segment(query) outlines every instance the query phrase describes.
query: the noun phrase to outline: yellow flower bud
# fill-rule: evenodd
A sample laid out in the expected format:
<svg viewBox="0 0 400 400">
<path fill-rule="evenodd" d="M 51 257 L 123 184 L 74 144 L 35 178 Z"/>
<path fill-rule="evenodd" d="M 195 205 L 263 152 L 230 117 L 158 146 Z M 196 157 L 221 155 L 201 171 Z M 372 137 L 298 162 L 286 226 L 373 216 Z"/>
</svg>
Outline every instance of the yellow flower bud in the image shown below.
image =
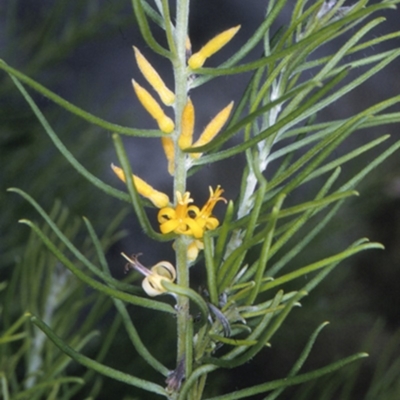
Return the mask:
<svg viewBox="0 0 400 400">
<path fill-rule="evenodd" d="M 204 249 L 204 243 L 201 241 L 196 239 L 189 244 L 187 250 L 187 258 L 189 262 L 193 262 L 197 259 L 199 252 L 199 251 Z"/>
<path fill-rule="evenodd" d="M 156 190 L 148 184 L 143 180 L 135 175 L 133 175 L 134 184 L 139 194 L 149 199 L 157 208 L 161 208 L 166 207 L 169 203 L 169 197 L 165 194 Z M 119 179 L 126 183 L 126 178 L 123 169 L 112 164 L 111 163 L 111 167 Z"/>
<path fill-rule="evenodd" d="M 149 113 L 157 122 L 160 130 L 166 133 L 170 133 L 174 130 L 175 126 L 173 121 L 166 115 L 157 102 L 146 89 L 145 89 L 132 79 L 133 88 L 139 100 L 143 106 Z"/>
<path fill-rule="evenodd" d="M 168 171 L 172 176 L 174 173 L 174 144 L 173 140 L 169 137 L 161 137 L 162 144 L 166 157 L 168 161 Z"/>
<path fill-rule="evenodd" d="M 218 51 L 230 41 L 234 36 L 240 28 L 240 25 L 229 29 L 217 35 L 203 46 L 200 51 L 192 55 L 189 59 L 188 64 L 191 69 L 201 68 L 206 60 L 208 58 L 212 55 Z"/>
<path fill-rule="evenodd" d="M 136 61 L 141 72 L 145 78 L 158 94 L 160 98 L 164 104 L 170 106 L 174 103 L 175 99 L 175 94 L 169 89 L 167 87 L 157 72 L 139 50 L 133 46 L 135 55 Z"/>
<path fill-rule="evenodd" d="M 206 127 L 201 135 L 197 141 L 193 144 L 192 148 L 202 146 L 210 142 L 220 131 L 228 119 L 232 110 L 234 102 L 233 101 L 217 114 L 210 122 Z M 196 159 L 200 157 L 202 153 L 190 153 L 191 157 Z"/>
<path fill-rule="evenodd" d="M 193 104 L 190 98 L 185 106 L 182 114 L 181 133 L 178 140 L 178 145 L 182 150 L 187 148 L 192 145 L 192 141 L 194 129 L 195 119 L 195 112 Z"/>
</svg>

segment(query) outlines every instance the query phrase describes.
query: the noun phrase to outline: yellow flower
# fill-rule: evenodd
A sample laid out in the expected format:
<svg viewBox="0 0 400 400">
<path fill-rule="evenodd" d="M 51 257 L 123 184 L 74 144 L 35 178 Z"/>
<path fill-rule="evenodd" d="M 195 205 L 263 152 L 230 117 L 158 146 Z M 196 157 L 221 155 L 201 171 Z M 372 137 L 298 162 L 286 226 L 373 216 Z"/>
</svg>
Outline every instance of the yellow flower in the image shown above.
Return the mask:
<svg viewBox="0 0 400 400">
<path fill-rule="evenodd" d="M 133 46 L 135 55 L 136 61 L 140 70 L 145 78 L 158 94 L 160 98 L 164 104 L 170 106 L 174 103 L 175 99 L 175 94 L 169 89 L 167 87 L 157 72 L 139 50 Z"/>
<path fill-rule="evenodd" d="M 200 239 L 203 237 L 205 230 L 213 230 L 217 228 L 219 224 L 218 219 L 212 216 L 212 212 L 217 202 L 221 200 L 225 202 L 227 200 L 221 197 L 223 191 L 218 185 L 214 192 L 210 186 L 210 196 L 208 200 L 201 210 L 196 205 L 188 205 L 193 202 L 189 192 L 187 192 L 183 195 L 179 192 L 177 192 L 177 204 L 175 208 L 169 207 L 162 208 L 158 214 L 158 220 L 160 224 L 160 229 L 163 234 L 174 232 L 174 233 L 192 236 L 196 239 Z M 195 251 L 194 246 L 191 251 Z M 196 245 L 199 250 L 200 247 Z"/>
<path fill-rule="evenodd" d="M 175 128 L 174 122 L 164 112 L 160 106 L 150 93 L 136 82 L 132 80 L 133 87 L 136 94 L 139 100 L 143 106 L 156 121 L 158 125 L 160 130 L 165 133 L 171 133 Z"/>
<path fill-rule="evenodd" d="M 220 131 L 228 119 L 234 104 L 233 100 L 211 120 L 202 133 L 197 141 L 193 144 L 192 148 L 195 147 L 199 147 L 204 145 L 210 142 Z M 195 159 L 200 157 L 203 153 L 189 153 L 191 157 Z"/>
<path fill-rule="evenodd" d="M 199 208 L 188 205 L 194 201 L 190 197 L 190 193 L 186 191 L 183 195 L 179 192 L 177 192 L 177 204 L 175 208 L 169 207 L 165 207 L 160 210 L 158 214 L 158 221 L 160 224 L 160 229 L 163 234 L 167 234 L 171 232 L 178 234 L 190 235 L 199 238 L 203 236 L 203 230 L 199 227 L 197 223 L 190 215 L 190 213 Z"/>
<path fill-rule="evenodd" d="M 178 145 L 182 150 L 187 148 L 191 146 L 193 136 L 195 120 L 195 112 L 193 104 L 190 98 L 189 98 L 183 110 L 182 116 L 181 129 L 181 133 L 178 140 Z"/>
<path fill-rule="evenodd" d="M 200 225 L 203 230 L 213 230 L 217 228 L 219 224 L 218 219 L 212 216 L 213 209 L 218 201 L 222 201 L 227 203 L 227 200 L 221 196 L 224 190 L 218 185 L 214 192 L 211 186 L 209 188 L 210 196 L 207 202 L 196 216 L 196 222 Z"/>
<path fill-rule="evenodd" d="M 173 140 L 169 137 L 161 137 L 162 146 L 168 162 L 168 171 L 172 176 L 174 173 L 175 168 L 174 161 L 174 153 L 175 153 Z"/>
<path fill-rule="evenodd" d="M 188 62 L 189 68 L 194 69 L 201 68 L 206 60 L 208 58 L 218 51 L 230 41 L 234 36 L 240 28 L 240 25 L 229 29 L 217 35 L 203 46 L 200 51 L 196 52 L 189 58 Z"/>
<path fill-rule="evenodd" d="M 176 278 L 176 273 L 175 269 L 172 264 L 166 261 L 162 261 L 153 266 L 150 270 L 142 265 L 138 260 L 136 256 L 131 259 L 123 253 L 120 254 L 129 262 L 127 269 L 133 268 L 146 277 L 142 282 L 142 286 L 144 290 L 149 296 L 153 297 L 167 292 L 163 286 L 161 281 L 167 281 L 172 283 Z"/>
<path fill-rule="evenodd" d="M 143 180 L 135 175 L 133 175 L 133 180 L 136 188 L 139 194 L 147 198 L 158 208 L 166 207 L 169 203 L 169 197 L 165 194 L 156 190 L 151 186 Z M 126 183 L 126 178 L 124 172 L 121 168 L 111 164 L 111 167 L 119 179 Z"/>
</svg>

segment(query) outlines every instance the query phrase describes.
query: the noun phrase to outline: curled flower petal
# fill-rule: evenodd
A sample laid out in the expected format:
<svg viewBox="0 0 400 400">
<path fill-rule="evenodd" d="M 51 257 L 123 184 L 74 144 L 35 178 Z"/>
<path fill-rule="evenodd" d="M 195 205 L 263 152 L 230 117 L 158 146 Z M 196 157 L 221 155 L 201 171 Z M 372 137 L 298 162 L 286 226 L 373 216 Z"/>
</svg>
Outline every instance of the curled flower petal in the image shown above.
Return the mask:
<svg viewBox="0 0 400 400">
<path fill-rule="evenodd" d="M 214 117 L 206 127 L 201 135 L 198 140 L 194 143 L 192 148 L 202 146 L 210 142 L 220 131 L 228 119 L 234 104 L 233 100 L 231 103 L 230 103 Z M 202 153 L 190 153 L 190 156 L 195 159 L 200 157 Z"/>
<path fill-rule="evenodd" d="M 133 87 L 136 94 L 139 100 L 143 106 L 156 121 L 158 125 L 160 130 L 165 133 L 171 133 L 175 128 L 174 122 L 164 112 L 160 106 L 150 93 L 136 82 L 132 80 Z"/>
<path fill-rule="evenodd" d="M 172 264 L 166 261 L 161 261 L 152 267 L 150 270 L 156 274 L 166 278 L 170 281 L 173 282 L 176 278 L 176 273 L 175 269 Z"/>
<path fill-rule="evenodd" d="M 139 50 L 133 46 L 135 55 L 136 61 L 141 72 L 146 79 L 158 94 L 160 98 L 165 105 L 171 106 L 175 101 L 175 94 L 169 89 L 167 87 L 157 72 Z"/>
<path fill-rule="evenodd" d="M 166 290 L 162 284 L 163 280 L 167 281 L 172 282 L 176 279 L 176 273 L 175 269 L 172 264 L 166 261 L 161 261 L 151 268 L 151 274 L 149 275 L 143 280 L 142 285 L 143 288 L 148 295 L 152 297 L 159 295 L 166 292 Z"/>
<path fill-rule="evenodd" d="M 120 254 L 130 263 L 128 265 L 139 272 L 146 277 L 144 279 L 142 282 L 142 286 L 144 290 L 149 296 L 153 297 L 167 292 L 167 291 L 162 284 L 162 281 L 174 282 L 176 278 L 176 273 L 175 269 L 172 264 L 166 261 L 161 261 L 152 267 L 150 270 L 142 265 L 138 260 L 137 257 L 130 258 L 123 253 Z"/>
<path fill-rule="evenodd" d="M 156 190 L 148 184 L 143 180 L 135 175 L 133 175 L 134 184 L 139 194 L 149 199 L 157 208 L 161 208 L 166 207 L 169 203 L 169 197 L 165 194 Z M 111 164 L 111 167 L 119 179 L 126 183 L 126 178 L 124 172 L 121 168 Z"/>
<path fill-rule="evenodd" d="M 201 68 L 206 60 L 208 58 L 212 55 L 218 51 L 230 41 L 235 35 L 240 28 L 240 25 L 229 29 L 217 35 L 203 46 L 200 51 L 196 52 L 189 58 L 188 62 L 189 68 L 194 69 Z"/>
</svg>

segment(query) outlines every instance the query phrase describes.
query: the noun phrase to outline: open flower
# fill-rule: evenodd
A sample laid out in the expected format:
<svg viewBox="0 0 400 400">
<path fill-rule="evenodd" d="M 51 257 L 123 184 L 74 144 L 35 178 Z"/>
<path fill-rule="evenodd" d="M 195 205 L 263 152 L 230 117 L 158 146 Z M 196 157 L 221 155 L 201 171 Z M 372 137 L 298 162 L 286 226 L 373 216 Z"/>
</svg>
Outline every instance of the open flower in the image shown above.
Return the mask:
<svg viewBox="0 0 400 400">
<path fill-rule="evenodd" d="M 220 201 L 227 203 L 227 200 L 221 196 L 223 189 L 218 185 L 214 192 L 211 186 L 209 187 L 210 197 L 206 203 L 196 216 L 196 222 L 200 225 L 203 230 L 213 230 L 217 228 L 219 224 L 218 219 L 212 216 L 212 212 L 217 202 Z"/>
<path fill-rule="evenodd" d="M 158 220 L 160 224 L 160 229 L 163 234 L 167 234 L 171 232 L 178 234 L 190 235 L 200 239 L 203 235 L 203 231 L 197 222 L 192 218 L 191 213 L 196 212 L 198 208 L 189 204 L 193 202 L 189 192 L 185 192 L 182 196 L 181 192 L 177 192 L 177 204 L 175 208 L 171 207 L 165 207 L 160 210 L 158 214 Z"/>
<path fill-rule="evenodd" d="M 153 297 L 167 292 L 167 291 L 162 284 L 162 281 L 167 281 L 172 283 L 176 278 L 176 273 L 175 269 L 172 264 L 166 261 L 161 261 L 155 265 L 151 269 L 145 268 L 138 260 L 136 255 L 130 258 L 123 253 L 120 254 L 128 261 L 127 269 L 133 268 L 146 277 L 142 282 L 142 286 L 144 290 L 149 296 Z"/>
<path fill-rule="evenodd" d="M 177 192 L 177 204 L 175 208 L 171 207 L 165 207 L 160 210 L 158 214 L 158 220 L 160 224 L 160 229 L 163 234 L 174 232 L 174 233 L 192 236 L 196 239 L 200 239 L 203 237 L 205 230 L 213 230 L 217 228 L 219 224 L 218 219 L 211 215 L 216 204 L 219 200 L 226 202 L 226 199 L 220 196 L 223 192 L 219 185 L 214 191 L 210 186 L 210 197 L 202 209 L 194 205 L 190 205 L 193 201 L 188 191 L 183 195 L 179 192 Z M 196 249 L 200 249 L 199 245 Z"/>
</svg>

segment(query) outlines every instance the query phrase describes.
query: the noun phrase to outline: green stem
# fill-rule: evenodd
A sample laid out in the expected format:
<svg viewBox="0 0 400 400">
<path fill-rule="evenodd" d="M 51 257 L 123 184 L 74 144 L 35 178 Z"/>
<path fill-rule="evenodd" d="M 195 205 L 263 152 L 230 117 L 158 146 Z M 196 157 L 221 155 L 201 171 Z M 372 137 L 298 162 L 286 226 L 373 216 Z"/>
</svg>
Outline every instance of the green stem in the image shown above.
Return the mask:
<svg viewBox="0 0 400 400">
<path fill-rule="evenodd" d="M 175 130 L 174 134 L 175 158 L 174 193 L 178 192 L 184 193 L 186 189 L 186 183 L 187 173 L 185 165 L 186 155 L 180 149 L 177 143 L 181 130 L 182 112 L 187 101 L 188 85 L 188 75 L 186 63 L 186 42 L 188 31 L 189 6 L 190 0 L 177 0 L 176 5 L 176 23 L 175 36 L 176 54 L 173 64 L 174 68 L 175 90 Z M 190 373 L 192 364 L 192 347 L 192 338 L 187 336 L 192 334 L 191 329 L 187 329 L 187 325 L 190 323 L 189 298 L 182 295 L 177 295 L 177 366 L 183 358 L 185 361 L 185 374 L 186 379 Z M 190 288 L 187 254 L 187 238 L 183 237 L 179 237 L 175 243 L 177 275 L 177 284 L 186 288 Z"/>
</svg>

